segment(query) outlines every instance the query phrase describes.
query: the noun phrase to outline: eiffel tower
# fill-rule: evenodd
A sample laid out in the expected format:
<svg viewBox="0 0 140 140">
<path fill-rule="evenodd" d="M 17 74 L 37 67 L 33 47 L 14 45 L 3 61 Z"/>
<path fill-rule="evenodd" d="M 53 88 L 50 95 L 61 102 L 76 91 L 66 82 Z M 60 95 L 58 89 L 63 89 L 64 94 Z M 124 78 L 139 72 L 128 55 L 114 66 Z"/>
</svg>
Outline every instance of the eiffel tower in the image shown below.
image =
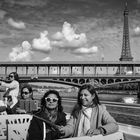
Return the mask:
<svg viewBox="0 0 140 140">
<path fill-rule="evenodd" d="M 130 45 L 129 36 L 129 30 L 128 19 L 128 15 L 129 11 L 128 10 L 127 3 L 125 4 L 124 17 L 124 21 L 123 34 L 123 38 L 122 49 L 121 56 L 119 60 L 122 61 L 133 61 L 133 57 L 131 55 Z M 133 68 L 131 67 L 119 67 L 117 70 L 116 74 L 129 74 L 133 73 Z"/>
<path fill-rule="evenodd" d="M 129 11 L 128 10 L 127 4 L 126 2 L 124 13 L 124 21 L 123 34 L 123 38 L 122 49 L 121 56 L 119 60 L 122 61 L 132 61 L 133 59 L 133 57 L 131 55 L 130 45 L 129 36 L 129 30 L 128 19 L 128 15 Z"/>
</svg>

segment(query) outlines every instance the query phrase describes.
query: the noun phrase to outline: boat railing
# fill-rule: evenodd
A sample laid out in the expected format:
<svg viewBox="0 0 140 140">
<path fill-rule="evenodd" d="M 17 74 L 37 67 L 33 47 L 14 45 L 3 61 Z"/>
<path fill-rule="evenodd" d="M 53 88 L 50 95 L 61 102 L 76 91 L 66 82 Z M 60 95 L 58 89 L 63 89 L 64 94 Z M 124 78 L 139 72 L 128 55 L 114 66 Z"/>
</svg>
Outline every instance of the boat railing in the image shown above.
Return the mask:
<svg viewBox="0 0 140 140">
<path fill-rule="evenodd" d="M 0 140 L 18 140 L 23 139 L 21 140 L 26 140 L 27 132 L 30 124 L 31 118 L 32 120 L 32 115 L 26 114 L 18 114 L 16 115 L 0 115 Z M 92 137 L 86 136 L 83 137 L 67 138 L 69 140 L 140 140 L 140 127 L 133 126 L 131 125 L 123 124 L 119 123 L 119 131 L 115 133 L 109 135 L 103 136 L 101 135 L 97 135 Z M 69 118 L 69 117 L 70 116 L 66 117 Z M 65 140 L 67 139 L 62 139 Z"/>
<path fill-rule="evenodd" d="M 95 135 L 91 137 L 89 136 L 76 137 L 61 139 L 62 140 L 125 140 L 122 132 L 118 131 L 118 132 L 104 136 L 102 135 Z"/>
</svg>

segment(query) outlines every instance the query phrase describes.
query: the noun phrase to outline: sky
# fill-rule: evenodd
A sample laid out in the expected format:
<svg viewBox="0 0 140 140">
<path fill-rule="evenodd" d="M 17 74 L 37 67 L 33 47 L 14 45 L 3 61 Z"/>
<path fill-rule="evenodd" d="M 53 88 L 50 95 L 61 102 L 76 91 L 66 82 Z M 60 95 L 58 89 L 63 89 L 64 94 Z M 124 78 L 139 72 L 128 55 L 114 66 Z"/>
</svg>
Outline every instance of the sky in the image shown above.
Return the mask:
<svg viewBox="0 0 140 140">
<path fill-rule="evenodd" d="M 19 61 L 17 62 L 26 61 L 118 61 L 121 55 L 123 32 L 123 13 L 125 6 L 126 0 L 0 0 L 0 61 Z M 134 61 L 140 61 L 140 0 L 127 0 L 129 13 L 129 33 L 131 53 Z"/>
</svg>

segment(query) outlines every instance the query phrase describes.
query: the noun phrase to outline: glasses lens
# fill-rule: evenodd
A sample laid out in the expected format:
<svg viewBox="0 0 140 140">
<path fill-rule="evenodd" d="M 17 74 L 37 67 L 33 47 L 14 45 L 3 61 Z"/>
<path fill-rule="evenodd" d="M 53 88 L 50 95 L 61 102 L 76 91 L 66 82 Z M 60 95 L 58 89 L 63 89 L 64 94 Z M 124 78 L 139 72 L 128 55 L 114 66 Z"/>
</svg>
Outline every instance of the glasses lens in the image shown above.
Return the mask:
<svg viewBox="0 0 140 140">
<path fill-rule="evenodd" d="M 13 75 L 9 75 L 10 78 L 13 78 Z"/>
<path fill-rule="evenodd" d="M 53 102 L 57 102 L 59 100 L 57 99 L 53 99 L 52 98 Z"/>
<path fill-rule="evenodd" d="M 45 98 L 47 102 L 53 101 L 51 102 L 57 102 L 59 100 L 56 98 L 52 98 L 49 97 Z"/>
<path fill-rule="evenodd" d="M 47 98 L 46 101 L 49 102 L 52 100 L 49 98 Z"/>
<path fill-rule="evenodd" d="M 25 94 L 26 95 L 30 93 L 26 92 L 22 92 L 22 94 Z"/>
</svg>

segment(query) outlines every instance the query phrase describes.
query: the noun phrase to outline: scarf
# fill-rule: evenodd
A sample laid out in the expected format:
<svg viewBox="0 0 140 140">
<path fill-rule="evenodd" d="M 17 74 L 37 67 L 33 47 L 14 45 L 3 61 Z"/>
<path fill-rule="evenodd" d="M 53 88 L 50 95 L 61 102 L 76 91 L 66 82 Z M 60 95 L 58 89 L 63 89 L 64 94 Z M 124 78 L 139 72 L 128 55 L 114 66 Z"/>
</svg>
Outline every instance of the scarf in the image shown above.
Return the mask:
<svg viewBox="0 0 140 140">
<path fill-rule="evenodd" d="M 79 124 L 77 136 L 85 136 L 87 132 L 90 128 L 90 123 L 92 111 L 92 110 L 91 106 L 90 108 L 82 107 L 81 116 L 81 118 Z"/>
<path fill-rule="evenodd" d="M 50 121 L 54 123 L 57 119 L 57 115 L 58 109 L 56 107 L 56 109 L 52 111 L 48 111 L 48 109 L 45 109 L 46 118 Z"/>
<path fill-rule="evenodd" d="M 96 129 L 98 125 L 98 121 L 99 109 L 98 105 L 96 106 L 93 105 L 93 106 L 88 107 L 86 112 L 84 112 L 86 111 L 82 108 L 78 114 L 78 117 L 74 119 L 75 128 L 74 130 L 73 137 L 82 136 L 82 135 L 86 135 L 87 129 Z M 90 118 L 89 117 L 87 121 L 87 116 L 91 117 Z M 91 114 L 89 110 L 93 110 L 91 112 Z M 84 115 L 86 117 L 81 117 Z M 86 113 L 87 111 L 89 113 Z M 84 126 L 84 130 L 83 128 Z M 87 115 L 88 114 L 90 115 Z M 84 118 L 86 119 L 83 119 Z"/>
</svg>

